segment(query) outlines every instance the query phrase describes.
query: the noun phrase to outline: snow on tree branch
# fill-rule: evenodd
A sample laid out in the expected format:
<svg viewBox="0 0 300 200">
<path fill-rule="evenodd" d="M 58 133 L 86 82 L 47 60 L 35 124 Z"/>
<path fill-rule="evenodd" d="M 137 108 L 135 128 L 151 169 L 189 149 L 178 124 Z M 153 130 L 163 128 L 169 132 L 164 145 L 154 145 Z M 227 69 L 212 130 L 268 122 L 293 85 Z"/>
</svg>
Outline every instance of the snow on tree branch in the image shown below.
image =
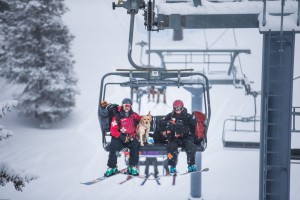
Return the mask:
<svg viewBox="0 0 300 200">
<path fill-rule="evenodd" d="M 13 169 L 6 164 L 4 163 L 0 163 L 0 185 L 5 187 L 6 183 L 11 182 L 13 183 L 16 190 L 18 191 L 22 191 L 22 189 L 25 185 L 25 183 L 29 183 L 29 182 L 38 178 L 37 176 L 29 174 L 26 174 L 23 170 Z"/>
<path fill-rule="evenodd" d="M 4 126 L 0 125 L 0 141 L 1 141 L 13 136 L 13 132 L 8 130 L 4 129 Z"/>
<path fill-rule="evenodd" d="M 1 186 L 5 186 L 7 182 L 11 182 L 15 185 L 14 186 L 17 191 L 22 191 L 22 189 L 25 185 L 25 183 L 29 183 L 29 182 L 38 178 L 37 176 L 33 175 L 27 174 L 22 170 L 13 169 L 6 164 L 4 163 L 0 163 L 0 184 Z M 4 101 L 0 102 L 0 118 L 2 118 L 7 112 L 12 110 L 12 108 L 17 106 L 17 101 L 15 100 L 6 100 L 8 101 Z M 0 125 L 0 141 L 12 136 L 14 132 L 4 129 L 4 126 Z"/>
<path fill-rule="evenodd" d="M 1 118 L 8 112 L 12 110 L 12 108 L 16 107 L 17 105 L 17 101 L 15 100 L 8 100 L 0 102 L 0 118 Z"/>
<path fill-rule="evenodd" d="M 17 101 L 15 100 L 8 100 L 0 102 L 0 118 L 1 118 L 8 112 L 12 110 L 12 108 L 16 107 L 17 105 Z M 12 136 L 13 136 L 13 132 L 8 130 L 4 129 L 4 126 L 0 125 L 0 141 L 8 138 Z"/>
</svg>

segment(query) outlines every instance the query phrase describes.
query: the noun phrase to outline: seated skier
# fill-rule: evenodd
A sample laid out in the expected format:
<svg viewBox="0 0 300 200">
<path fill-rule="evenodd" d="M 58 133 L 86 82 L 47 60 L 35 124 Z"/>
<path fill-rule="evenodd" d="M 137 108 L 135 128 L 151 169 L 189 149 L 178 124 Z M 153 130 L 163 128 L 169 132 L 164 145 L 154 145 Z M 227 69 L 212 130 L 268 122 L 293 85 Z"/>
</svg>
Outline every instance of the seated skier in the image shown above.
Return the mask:
<svg viewBox="0 0 300 200">
<path fill-rule="evenodd" d="M 118 111 L 114 117 L 112 118 L 110 131 L 112 136 L 111 142 L 109 148 L 109 156 L 107 164 L 108 168 L 104 175 L 108 177 L 117 173 L 118 173 L 117 164 L 117 156 L 116 152 L 117 152 L 126 147 L 130 150 L 129 166 L 126 172 L 131 175 L 138 176 L 139 172 L 136 166 L 137 166 L 139 159 L 139 143 L 136 137 L 136 127 L 142 117 L 136 113 L 132 109 L 132 100 L 128 98 L 124 98 L 122 102 L 122 106 L 118 106 Z"/>
<path fill-rule="evenodd" d="M 155 96 L 157 93 L 157 91 L 155 87 L 154 86 L 150 86 L 152 87 L 148 88 L 148 103 L 150 100 L 150 96 L 152 96 L 152 101 L 154 101 Z"/>
<path fill-rule="evenodd" d="M 166 86 L 162 86 L 158 88 L 157 91 L 157 103 L 161 102 L 160 101 L 160 95 L 163 95 L 163 103 L 166 103 Z"/>
<path fill-rule="evenodd" d="M 194 134 L 190 128 L 195 126 L 197 122 L 193 115 L 188 113 L 186 108 L 181 100 L 175 100 L 173 104 L 173 111 L 165 116 L 164 119 L 170 122 L 168 126 L 168 130 L 166 133 L 167 140 L 168 142 L 167 147 L 168 159 L 168 163 L 170 166 L 170 174 L 175 174 L 176 170 L 178 151 L 178 147 L 182 147 L 186 150 L 188 168 L 188 172 L 196 171 L 195 158 L 196 150 L 196 146 L 194 142 Z"/>
</svg>

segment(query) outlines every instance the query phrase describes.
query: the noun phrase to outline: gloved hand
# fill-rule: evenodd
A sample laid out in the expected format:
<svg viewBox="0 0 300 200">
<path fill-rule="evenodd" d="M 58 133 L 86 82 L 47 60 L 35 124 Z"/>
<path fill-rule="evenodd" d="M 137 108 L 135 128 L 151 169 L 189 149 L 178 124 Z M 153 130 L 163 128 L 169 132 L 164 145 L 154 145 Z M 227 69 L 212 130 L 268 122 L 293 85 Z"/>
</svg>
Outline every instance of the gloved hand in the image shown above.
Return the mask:
<svg viewBox="0 0 300 200">
<path fill-rule="evenodd" d="M 103 108 L 107 106 L 108 104 L 108 102 L 106 101 L 101 101 L 100 104 L 102 108 L 103 106 Z"/>
<path fill-rule="evenodd" d="M 207 146 L 207 145 L 205 141 L 203 139 L 200 144 L 201 144 L 201 148 L 203 152 L 206 148 Z"/>
<path fill-rule="evenodd" d="M 125 143 L 129 142 L 129 138 L 128 135 L 124 134 L 126 133 L 121 133 L 118 138 L 118 139 L 124 143 Z"/>
<path fill-rule="evenodd" d="M 167 141 L 172 141 L 172 136 L 173 135 L 169 134 L 165 137 L 167 137 Z"/>
<path fill-rule="evenodd" d="M 182 120 L 178 120 L 175 125 L 175 130 L 176 134 L 184 134 L 186 131 L 183 123 Z"/>
<path fill-rule="evenodd" d="M 168 122 L 167 130 L 171 131 L 172 132 L 176 131 L 175 130 L 175 124 L 169 123 Z"/>
</svg>

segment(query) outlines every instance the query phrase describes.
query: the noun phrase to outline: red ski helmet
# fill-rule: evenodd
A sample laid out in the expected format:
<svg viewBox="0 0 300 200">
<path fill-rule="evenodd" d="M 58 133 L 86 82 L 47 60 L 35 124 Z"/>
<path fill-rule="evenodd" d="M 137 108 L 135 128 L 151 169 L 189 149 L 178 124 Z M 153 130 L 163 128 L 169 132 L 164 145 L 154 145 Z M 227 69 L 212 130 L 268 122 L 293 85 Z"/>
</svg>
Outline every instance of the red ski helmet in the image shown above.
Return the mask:
<svg viewBox="0 0 300 200">
<path fill-rule="evenodd" d="M 182 110 L 184 106 L 183 102 L 180 100 L 175 100 L 173 103 L 173 109 L 176 110 Z"/>
</svg>

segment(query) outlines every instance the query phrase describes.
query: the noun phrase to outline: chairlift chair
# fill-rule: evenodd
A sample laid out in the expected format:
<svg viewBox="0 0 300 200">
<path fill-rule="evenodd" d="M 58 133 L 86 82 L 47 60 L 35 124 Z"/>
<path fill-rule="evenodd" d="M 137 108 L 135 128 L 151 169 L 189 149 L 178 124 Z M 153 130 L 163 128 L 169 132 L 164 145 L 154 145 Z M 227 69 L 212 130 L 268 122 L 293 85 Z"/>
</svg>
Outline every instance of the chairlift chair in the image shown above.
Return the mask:
<svg viewBox="0 0 300 200">
<path fill-rule="evenodd" d="M 99 102 L 106 100 L 107 87 L 110 85 L 117 85 L 121 87 L 126 87 L 130 88 L 134 87 L 157 86 L 175 87 L 192 86 L 200 86 L 199 89 L 203 91 L 203 101 L 199 99 L 199 103 L 203 102 L 204 106 L 204 110 L 202 111 L 205 115 L 207 119 L 207 124 L 205 128 L 205 135 L 206 136 L 208 128 L 210 119 L 211 111 L 210 106 L 209 87 L 209 83 L 207 78 L 204 74 L 196 72 L 192 72 L 192 70 L 154 70 L 156 71 L 150 70 L 131 70 L 119 71 L 106 74 L 102 77 L 100 87 L 100 91 Z M 167 154 L 166 145 L 151 144 L 140 147 L 141 154 L 149 152 L 153 152 L 157 151 L 161 154 Z M 111 137 L 110 132 L 102 131 L 102 143 L 103 147 L 107 152 Z M 151 129 L 150 134 L 154 133 L 156 126 L 156 121 L 160 119 L 163 116 L 153 116 L 153 121 Z M 107 80 L 108 77 L 113 77 L 128 78 L 128 81 L 123 81 L 115 82 L 117 81 L 109 82 Z M 206 149 L 197 144 L 197 151 L 203 151 Z M 99 112 L 101 108 L 100 104 L 98 104 L 98 112 L 99 124 L 100 122 L 100 116 Z M 196 77 L 198 78 L 191 79 L 191 77 Z M 205 137 L 205 143 L 208 139 Z"/>
<path fill-rule="evenodd" d="M 256 98 L 259 94 L 260 96 L 260 91 L 252 91 L 250 85 L 251 84 L 244 84 L 246 92 L 246 95 L 251 94 L 254 100 L 254 114 L 251 116 L 247 117 L 237 116 L 233 116 L 230 118 L 225 120 L 223 124 L 223 128 L 222 137 L 223 147 L 228 148 L 239 148 L 258 149 L 260 146 L 260 118 L 257 114 Z M 249 86 L 247 91 L 247 86 Z"/>
<path fill-rule="evenodd" d="M 259 131 L 260 118 L 256 116 L 246 117 L 237 116 L 233 116 L 233 117 L 225 120 L 223 124 L 223 128 L 222 137 L 223 147 L 228 148 L 239 148 L 258 149 L 260 145 L 259 139 L 260 137 L 260 129 Z"/>
</svg>

